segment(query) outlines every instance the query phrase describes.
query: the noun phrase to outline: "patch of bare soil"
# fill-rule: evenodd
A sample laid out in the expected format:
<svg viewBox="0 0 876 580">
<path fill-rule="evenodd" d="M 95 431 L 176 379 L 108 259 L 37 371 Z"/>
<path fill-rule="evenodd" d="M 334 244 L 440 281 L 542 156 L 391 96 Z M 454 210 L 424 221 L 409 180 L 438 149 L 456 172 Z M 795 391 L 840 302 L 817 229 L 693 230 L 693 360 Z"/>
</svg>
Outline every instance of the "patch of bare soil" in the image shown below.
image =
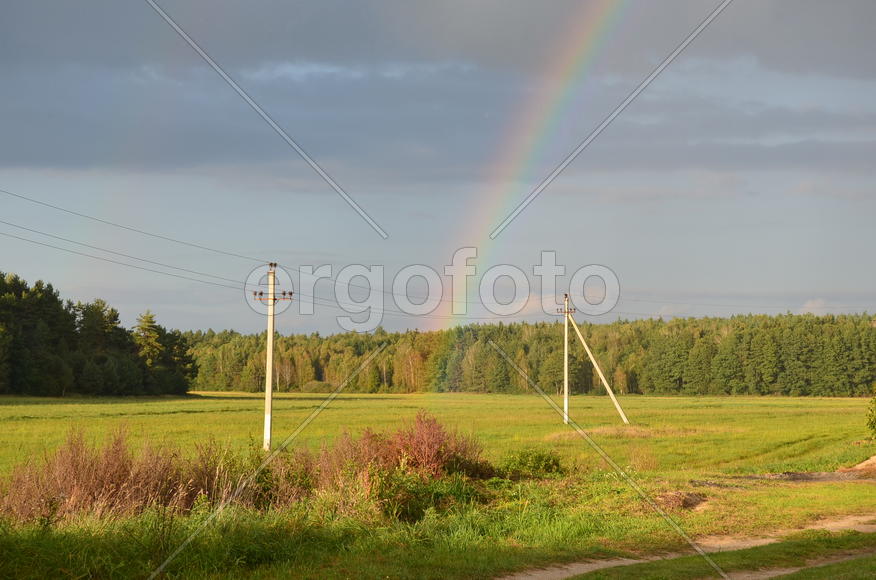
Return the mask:
<svg viewBox="0 0 876 580">
<path fill-rule="evenodd" d="M 698 493 L 682 492 L 672 492 L 659 495 L 655 498 L 657 502 L 662 508 L 671 510 L 686 509 L 693 509 L 703 505 L 706 501 L 706 496 Z"/>
<path fill-rule="evenodd" d="M 776 480 L 794 482 L 819 482 L 842 481 L 869 479 L 867 476 L 856 472 L 784 472 L 773 474 L 763 474 L 746 476 L 747 479 Z"/>
<path fill-rule="evenodd" d="M 876 514 L 868 514 L 866 515 L 855 515 L 836 518 L 822 519 L 802 528 L 796 529 L 787 529 L 776 531 L 772 535 L 763 537 L 752 537 L 733 535 L 699 537 L 696 542 L 707 552 L 729 551 L 749 548 L 774 543 L 778 541 L 784 536 L 794 532 L 806 530 L 847 531 L 852 530 L 865 533 L 871 533 L 876 532 Z"/>
<path fill-rule="evenodd" d="M 764 474 L 748 476 L 743 477 L 747 479 L 766 479 L 796 482 L 804 482 L 811 481 L 818 482 L 859 480 L 868 481 L 876 481 L 876 456 L 874 456 L 852 467 L 846 468 L 841 468 L 834 472 L 787 472 L 775 474 Z"/>
<path fill-rule="evenodd" d="M 851 530 L 866 533 L 871 533 L 876 532 L 876 514 L 871 514 L 867 515 L 855 515 L 823 520 L 806 527 L 807 530 L 825 530 L 833 532 L 838 531 L 847 531 Z"/>
<path fill-rule="evenodd" d="M 499 580 L 560 580 L 603 569 L 654 561 L 664 558 L 672 558 L 682 555 L 673 553 L 662 556 L 647 557 L 638 559 L 626 558 L 618 558 L 571 563 L 571 564 L 521 572 L 513 575 L 503 577 Z"/>
</svg>

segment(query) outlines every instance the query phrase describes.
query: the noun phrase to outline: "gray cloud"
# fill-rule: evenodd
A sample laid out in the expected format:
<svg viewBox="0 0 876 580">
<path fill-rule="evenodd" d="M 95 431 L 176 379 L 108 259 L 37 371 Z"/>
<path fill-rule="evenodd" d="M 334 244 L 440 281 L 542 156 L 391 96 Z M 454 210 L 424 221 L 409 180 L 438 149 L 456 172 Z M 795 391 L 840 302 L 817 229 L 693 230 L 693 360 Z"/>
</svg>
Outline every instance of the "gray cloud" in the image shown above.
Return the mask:
<svg viewBox="0 0 876 580">
<path fill-rule="evenodd" d="M 463 0 L 423 3 L 384 0 L 349 3 L 336 0 L 291 3 L 275 0 L 253 4 L 234 0 L 163 2 L 168 12 L 219 60 L 235 68 L 265 63 L 302 60 L 351 64 L 381 61 L 466 61 L 483 66 L 535 71 L 544 70 L 575 34 L 587 30 L 579 0 L 559 0 L 548 4 L 505 0 L 484 0 L 474 3 Z M 753 54 L 769 68 L 797 73 L 826 73 L 842 76 L 873 76 L 876 62 L 867 56 L 876 50 L 876 39 L 871 33 L 876 5 L 866 0 L 846 0 L 840 4 L 806 0 L 781 0 L 766 2 L 736 0 L 690 51 L 707 58 L 721 59 Z M 143 2 L 14 0 L 6 3 L 0 27 L 0 61 L 18 63 L 84 63 L 128 67 L 146 63 L 197 63 L 197 58 Z M 605 63 L 610 69 L 640 72 L 646 60 L 666 54 L 712 7 L 697 0 L 678 0 L 658 3 L 641 0 L 624 3 L 617 24 L 606 30 Z"/>
<path fill-rule="evenodd" d="M 259 10 L 231 0 L 213 3 L 177 2 L 166 8 L 251 92 L 298 141 L 344 183 L 355 183 L 359 191 L 423 192 L 475 187 L 504 146 L 521 107 L 544 83 L 542 77 L 563 47 L 579 2 L 558 2 L 545 6 L 494 1 L 414 4 L 400 2 L 261 4 Z M 229 167 L 267 183 L 290 183 L 311 191 L 324 189 L 318 179 L 144 3 L 103 2 L 74 3 L 14 2 L 0 25 L 0 70 L 5 75 L 0 120 L 9 138 L 0 142 L 0 165 L 7 167 L 118 168 L 143 170 Z M 570 171 L 729 170 L 869 171 L 876 137 L 876 85 L 872 78 L 874 38 L 865 28 L 874 5 L 737 1 L 575 164 Z M 564 112 L 524 179 L 539 179 L 585 135 L 705 12 L 702 3 L 681 1 L 670 4 L 629 2 L 611 31 L 582 89 L 587 98 Z"/>
<path fill-rule="evenodd" d="M 291 151 L 220 81 L 201 70 L 181 80 L 149 68 L 119 74 L 109 69 L 70 67 L 50 74 L 43 69 L 16 70 L 0 107 L 0 118 L 11 139 L 0 142 L 0 163 L 6 166 L 173 168 L 207 165 L 288 162 L 290 168 L 303 167 Z M 433 182 L 478 179 L 497 148 L 525 87 L 500 74 L 458 68 L 407 78 L 364 73 L 352 76 L 329 69 L 311 81 L 253 73 L 249 89 L 310 152 L 338 167 L 357 172 L 373 183 L 386 180 Z M 876 125 L 876 110 L 864 113 L 822 109 L 800 110 L 765 104 L 724 102 L 715 97 L 663 91 L 636 104 L 575 164 L 621 169 L 666 167 L 739 168 L 788 167 L 870 170 Z M 544 171 L 576 144 L 617 101 L 622 87 L 596 84 L 593 96 L 579 114 L 569 110 L 543 156 Z M 320 70 L 316 64 L 298 65 L 298 70 Z"/>
</svg>

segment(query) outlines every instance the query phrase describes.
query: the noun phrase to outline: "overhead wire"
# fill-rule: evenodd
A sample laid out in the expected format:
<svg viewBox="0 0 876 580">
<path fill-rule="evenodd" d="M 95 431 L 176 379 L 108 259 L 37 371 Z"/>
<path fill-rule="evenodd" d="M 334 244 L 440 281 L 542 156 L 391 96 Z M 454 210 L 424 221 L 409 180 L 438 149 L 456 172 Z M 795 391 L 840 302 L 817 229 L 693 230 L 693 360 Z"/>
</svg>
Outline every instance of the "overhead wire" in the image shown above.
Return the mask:
<svg viewBox="0 0 876 580">
<path fill-rule="evenodd" d="M 0 235 L 65 252 L 132 268 L 149 272 L 216 286 L 240 290 L 241 288 L 191 277 L 140 266 L 116 260 L 58 246 L 26 238 L 5 232 L 0 232 Z"/>
<path fill-rule="evenodd" d="M 81 242 L 32 228 L 27 227 L 0 219 L 0 224 L 8 225 L 12 227 L 73 244 L 143 262 L 189 273 L 239 284 L 238 280 L 228 278 L 177 266 L 149 259 L 139 257 L 109 249 Z"/>
<path fill-rule="evenodd" d="M 107 220 L 56 205 L 23 195 L 11 192 L 5 189 L 0 189 L 0 192 L 10 196 L 59 211 L 114 227 L 119 228 L 147 236 L 215 253 L 262 263 L 268 262 L 262 259 L 237 253 L 214 248 L 164 235 L 154 233 L 134 227 Z"/>
<path fill-rule="evenodd" d="M 261 263 L 269 261 L 258 258 L 148 231 L 91 215 L 0 188 L 0 193 L 32 203 L 96 222 L 154 238 L 218 254 Z M 234 283 L 246 284 L 236 280 L 135 256 L 77 241 L 5 221 L 0 219 L 0 223 L 63 241 L 124 257 L 176 270 Z M 670 304 L 690 307 L 755 309 L 770 310 L 792 310 L 785 306 L 745 304 L 720 304 L 624 297 L 620 301 L 654 304 Z M 330 275 L 314 277 L 318 280 L 327 279 L 350 288 L 356 288 L 372 292 L 376 291 L 394 297 L 403 297 L 407 300 L 413 299 L 426 300 L 430 297 L 399 294 L 390 290 L 344 282 Z M 444 303 L 474 305 L 483 305 L 483 301 L 472 301 L 465 299 L 447 299 L 440 297 L 438 301 Z M 847 310 L 855 308 L 847 305 L 827 305 L 823 308 L 834 310 Z M 655 316 L 659 313 L 613 312 L 638 316 Z M 459 319 L 459 315 L 443 315 L 441 319 Z M 282 264 L 277 265 L 294 271 L 299 268 Z M 416 316 L 400 311 L 394 311 L 398 314 L 409 317 Z M 482 317 L 482 319 L 502 319 L 500 315 L 493 317 Z M 114 263 L 135 267 L 135 266 L 114 261 Z M 441 315 L 420 315 L 435 318 Z M 150 269 L 140 267 L 141 270 L 156 272 Z M 36 242 L 35 243 L 49 247 L 53 246 Z M 194 280 L 183 276 L 176 276 L 180 278 Z M 676 316 L 667 312 L 666 316 Z M 17 237 L 25 242 L 29 240 Z M 390 308 L 384 311 L 393 312 Z"/>
<path fill-rule="evenodd" d="M 240 285 L 223 284 L 149 268 L 51 244 L 0 231 L 0 235 L 52 249 L 143 271 L 234 290 L 246 292 L 248 286 L 255 286 L 244 282 L 235 282 Z M 447 320 L 500 320 L 506 318 L 502 315 L 486 316 L 466 316 L 434 315 L 430 314 L 418 315 L 383 307 L 379 311 L 385 315 L 409 318 L 421 318 Z M 343 311 L 348 314 L 358 314 L 363 312 L 348 311 L 344 306 L 356 309 L 362 308 L 365 303 L 347 303 L 335 301 L 317 296 L 299 292 L 298 295 L 314 300 L 317 304 Z M 124 253 L 126 257 L 167 267 L 174 268 L 174 266 Z M 88 247 L 101 251 L 114 252 L 97 246 L 87 245 Z M 24 228 L 35 233 L 42 233 L 38 229 Z M 199 275 L 207 275 L 216 278 L 220 277 L 198 272 Z M 48 234 L 43 234 L 62 239 L 66 239 Z"/>
</svg>

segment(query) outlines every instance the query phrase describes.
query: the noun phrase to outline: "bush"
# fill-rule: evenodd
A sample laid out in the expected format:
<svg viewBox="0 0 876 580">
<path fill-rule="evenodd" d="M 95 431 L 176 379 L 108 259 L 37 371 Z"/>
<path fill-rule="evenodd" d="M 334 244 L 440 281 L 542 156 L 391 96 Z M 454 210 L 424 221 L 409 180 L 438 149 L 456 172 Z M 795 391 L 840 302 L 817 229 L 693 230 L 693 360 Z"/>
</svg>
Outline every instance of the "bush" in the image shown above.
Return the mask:
<svg viewBox="0 0 876 580">
<path fill-rule="evenodd" d="M 479 443 L 470 437 L 448 431 L 435 418 L 424 411 L 420 411 L 411 425 L 397 431 L 392 439 L 392 444 L 398 461 L 405 461 L 406 465 L 425 476 L 434 477 L 444 474 L 461 473 L 474 477 L 490 477 L 491 467 L 481 458 L 482 448 Z"/>
<path fill-rule="evenodd" d="M 501 470 L 507 478 L 516 479 L 524 477 L 547 477 L 561 474 L 563 471 L 559 455 L 554 450 L 532 449 L 524 449 L 509 454 L 503 462 Z"/>
<path fill-rule="evenodd" d="M 428 413 L 421 411 L 410 424 L 389 435 L 366 429 L 358 439 L 344 432 L 331 447 L 325 446 L 314 459 L 312 477 L 316 482 L 316 489 L 324 506 L 342 515 L 362 515 L 368 511 L 407 521 L 418 521 L 430 507 L 444 509 L 457 502 L 467 502 L 479 496 L 470 485 L 462 485 L 467 477 L 477 478 L 493 472 L 492 466 L 482 459 L 480 445 L 471 438 L 449 431 Z"/>
<path fill-rule="evenodd" d="M 467 477 L 457 474 L 437 479 L 423 479 L 415 474 L 399 469 L 390 473 L 382 485 L 379 493 L 383 510 L 386 515 L 402 521 L 413 522 L 421 520 L 429 509 L 447 510 L 455 506 L 462 506 L 483 501 L 486 497 Z"/>
</svg>

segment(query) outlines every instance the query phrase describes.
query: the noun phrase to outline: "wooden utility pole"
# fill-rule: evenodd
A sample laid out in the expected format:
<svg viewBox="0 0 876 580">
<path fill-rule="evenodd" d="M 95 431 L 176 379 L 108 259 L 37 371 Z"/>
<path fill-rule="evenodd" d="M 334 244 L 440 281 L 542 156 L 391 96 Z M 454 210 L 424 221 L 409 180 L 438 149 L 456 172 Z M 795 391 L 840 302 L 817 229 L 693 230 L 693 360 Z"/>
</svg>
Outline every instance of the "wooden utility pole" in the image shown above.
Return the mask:
<svg viewBox="0 0 876 580">
<path fill-rule="evenodd" d="M 265 384 L 264 438 L 263 439 L 263 447 L 265 451 L 270 451 L 271 447 L 272 423 L 272 403 L 273 381 L 273 344 L 275 324 L 275 292 L 276 272 L 272 263 L 267 274 L 268 279 L 267 318 L 266 355 Z"/>
<path fill-rule="evenodd" d="M 564 298 L 563 307 L 561 311 L 564 316 L 564 371 L 563 394 L 563 420 L 564 424 L 568 424 L 569 420 L 569 350 L 568 346 L 569 328 L 569 319 L 570 313 L 574 311 L 569 309 L 569 298 L 568 294 L 564 294 Z"/>
<path fill-rule="evenodd" d="M 268 263 L 267 282 L 268 289 L 266 297 L 264 291 L 253 291 L 254 298 L 265 303 L 267 307 L 266 365 L 265 372 L 265 397 L 263 449 L 270 452 L 271 446 L 272 418 L 273 365 L 273 343 L 275 327 L 275 305 L 278 300 L 292 300 L 292 292 L 283 291 L 279 297 L 276 294 L 276 271 L 277 263 Z"/>
</svg>

